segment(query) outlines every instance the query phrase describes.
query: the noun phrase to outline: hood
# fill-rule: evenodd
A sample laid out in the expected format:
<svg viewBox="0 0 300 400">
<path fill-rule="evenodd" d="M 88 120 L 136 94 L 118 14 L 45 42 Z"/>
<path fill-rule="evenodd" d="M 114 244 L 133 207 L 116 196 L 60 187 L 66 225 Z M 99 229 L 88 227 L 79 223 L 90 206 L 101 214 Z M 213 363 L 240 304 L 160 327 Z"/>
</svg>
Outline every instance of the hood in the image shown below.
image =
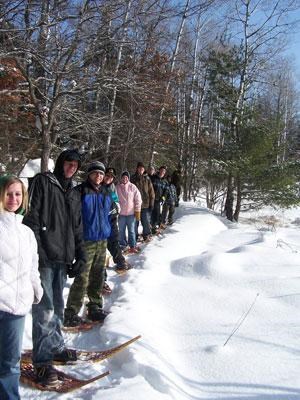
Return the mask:
<svg viewBox="0 0 300 400">
<path fill-rule="evenodd" d="M 81 165 L 81 157 L 78 151 L 76 150 L 64 150 L 58 157 L 55 165 L 54 172 L 53 172 L 55 176 L 60 177 L 64 177 L 64 171 L 63 169 L 64 161 L 78 161 L 78 169 L 76 170 L 80 169 Z"/>
<path fill-rule="evenodd" d="M 65 190 L 71 187 L 72 183 L 72 177 L 70 178 L 65 178 L 64 174 L 64 170 L 63 166 L 65 161 L 78 161 L 78 167 L 75 173 L 77 172 L 81 165 L 81 157 L 78 151 L 76 150 L 65 150 L 58 156 L 53 173 L 56 177 L 62 186 Z"/>
</svg>

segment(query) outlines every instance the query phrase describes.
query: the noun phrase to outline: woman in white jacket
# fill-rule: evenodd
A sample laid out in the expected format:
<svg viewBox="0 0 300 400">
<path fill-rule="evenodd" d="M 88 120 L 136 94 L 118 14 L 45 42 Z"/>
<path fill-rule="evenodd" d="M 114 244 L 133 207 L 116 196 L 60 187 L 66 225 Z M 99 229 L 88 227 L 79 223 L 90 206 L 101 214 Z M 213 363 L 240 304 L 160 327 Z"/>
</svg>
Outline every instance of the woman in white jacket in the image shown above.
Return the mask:
<svg viewBox="0 0 300 400">
<path fill-rule="evenodd" d="M 22 224 L 22 216 L 17 214 L 27 209 L 27 191 L 21 180 L 13 176 L 5 176 L 0 178 L 0 300 L 0 400 L 11 400 L 20 399 L 19 392 L 20 362 L 25 316 L 30 310 L 33 303 L 38 303 L 42 297 L 43 291 L 39 278 L 37 244 L 35 237 L 31 229 Z"/>
</svg>

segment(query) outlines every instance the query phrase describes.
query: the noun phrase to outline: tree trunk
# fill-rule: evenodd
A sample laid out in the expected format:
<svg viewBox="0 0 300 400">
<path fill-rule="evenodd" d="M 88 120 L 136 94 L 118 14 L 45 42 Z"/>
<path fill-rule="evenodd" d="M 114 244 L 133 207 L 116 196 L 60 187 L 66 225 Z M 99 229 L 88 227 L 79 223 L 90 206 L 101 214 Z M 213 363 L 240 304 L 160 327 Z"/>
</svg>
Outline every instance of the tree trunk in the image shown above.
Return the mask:
<svg viewBox="0 0 300 400">
<path fill-rule="evenodd" d="M 236 204 L 235 211 L 233 217 L 234 221 L 238 222 L 240 212 L 241 208 L 242 198 L 242 190 L 240 176 L 237 176 L 236 179 L 236 188 L 237 192 L 236 199 Z"/>
<path fill-rule="evenodd" d="M 153 164 L 154 157 L 156 145 L 156 138 L 158 137 L 162 121 L 166 106 L 166 98 L 169 91 L 170 83 L 171 85 L 172 74 L 174 70 L 179 48 L 187 15 L 188 8 L 189 6 L 190 0 L 187 0 L 185 6 L 184 12 L 183 13 L 179 30 L 177 35 L 176 44 L 173 53 L 171 61 L 170 71 L 169 72 L 170 74 L 168 80 L 166 84 L 164 95 L 164 98 L 160 112 L 158 121 L 155 134 L 154 135 L 154 139 L 152 143 L 151 149 L 150 164 Z"/>
<path fill-rule="evenodd" d="M 114 122 L 115 108 L 117 93 L 118 88 L 116 82 L 113 88 L 112 99 L 111 97 L 110 107 L 109 120 L 110 120 L 106 145 L 105 152 L 105 163 L 107 164 L 109 159 L 109 155 L 111 142 L 113 134 L 113 126 Z M 127 24 L 129 16 L 130 7 L 131 7 L 132 0 L 128 0 L 124 17 L 123 22 L 123 30 L 122 39 L 118 49 L 117 60 L 113 79 L 116 78 L 120 67 L 123 49 L 125 41 L 127 34 Z"/>
<path fill-rule="evenodd" d="M 233 184 L 233 178 L 231 172 L 228 177 L 227 185 L 227 189 L 225 205 L 224 209 L 226 217 L 228 220 L 233 221 L 233 210 L 234 196 L 233 189 L 234 191 Z"/>
</svg>

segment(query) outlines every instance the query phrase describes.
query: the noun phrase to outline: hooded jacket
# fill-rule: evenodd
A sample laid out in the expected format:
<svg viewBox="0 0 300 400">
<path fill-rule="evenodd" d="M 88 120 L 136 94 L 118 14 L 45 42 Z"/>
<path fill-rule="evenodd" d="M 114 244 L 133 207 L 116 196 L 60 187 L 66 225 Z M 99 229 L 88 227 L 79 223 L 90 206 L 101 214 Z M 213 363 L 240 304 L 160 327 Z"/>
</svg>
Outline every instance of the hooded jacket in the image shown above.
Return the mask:
<svg viewBox="0 0 300 400">
<path fill-rule="evenodd" d="M 120 207 L 121 207 L 120 211 L 120 215 L 127 216 L 132 215 L 136 212 L 140 212 L 141 210 L 142 198 L 139 189 L 132 183 L 128 181 L 126 184 L 120 183 L 116 185 L 116 188 L 119 199 Z"/>
<path fill-rule="evenodd" d="M 54 173 L 49 172 L 36 175 L 32 182 L 29 193 L 30 201 L 30 211 L 24 218 L 23 223 L 32 229 L 38 242 L 38 246 L 40 265 L 41 268 L 47 260 L 63 263 L 69 265 L 76 259 L 86 260 L 83 242 L 83 231 L 81 211 L 81 202 L 80 193 L 74 189 L 72 179 L 65 179 L 63 171 L 64 161 L 68 161 L 77 160 L 81 164 L 73 150 L 67 150 L 58 157 L 55 167 Z"/>
<path fill-rule="evenodd" d="M 105 185 L 100 185 L 98 190 L 92 185 L 88 179 L 86 181 L 76 187 L 76 189 L 81 194 L 82 208 L 82 213 L 84 236 L 84 241 L 93 241 L 106 240 L 111 234 L 111 223 L 110 214 L 114 208 L 112 196 L 111 194 Z"/>
<path fill-rule="evenodd" d="M 0 241 L 1 245 L 0 262 L 0 310 L 15 315 L 24 315 L 29 312 L 33 303 L 37 303 L 42 299 L 43 291 L 40 281 L 38 269 L 38 261 L 37 244 L 33 232 L 26 226 L 22 225 L 22 216 L 9 212 L 5 211 L 0 214 Z"/>
</svg>

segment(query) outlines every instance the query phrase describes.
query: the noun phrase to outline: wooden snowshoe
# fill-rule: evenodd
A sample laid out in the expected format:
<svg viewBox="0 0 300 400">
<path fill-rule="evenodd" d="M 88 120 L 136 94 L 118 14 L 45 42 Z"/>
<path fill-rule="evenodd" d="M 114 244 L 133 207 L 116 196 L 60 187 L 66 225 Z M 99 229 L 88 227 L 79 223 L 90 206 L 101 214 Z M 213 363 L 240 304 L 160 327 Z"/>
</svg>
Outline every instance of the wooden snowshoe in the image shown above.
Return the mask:
<svg viewBox="0 0 300 400">
<path fill-rule="evenodd" d="M 109 373 L 108 371 L 94 377 L 90 379 L 79 379 L 72 376 L 57 369 L 55 369 L 58 375 L 59 383 L 55 386 L 45 386 L 38 382 L 37 382 L 35 373 L 33 365 L 30 363 L 21 363 L 21 374 L 20 381 L 25 384 L 37 389 L 44 391 L 53 391 L 61 393 L 65 393 L 81 388 L 108 375 Z"/>
<path fill-rule="evenodd" d="M 130 345 L 142 337 L 139 335 L 121 344 L 111 348 L 107 350 L 100 350 L 90 351 L 78 350 L 76 351 L 77 357 L 77 362 L 100 362 L 106 359 L 110 358 Z M 32 350 L 27 350 L 22 353 L 21 360 L 21 364 L 27 364 L 27 363 L 31 364 L 32 360 Z M 68 364 L 65 362 L 57 361 L 53 361 L 53 364 L 58 365 L 63 365 Z"/>
<path fill-rule="evenodd" d="M 91 330 L 95 326 L 103 324 L 104 321 L 84 321 L 83 323 L 77 326 L 71 327 L 73 326 L 64 326 L 60 329 L 62 329 L 62 331 L 69 333 L 77 333 Z"/>
</svg>

